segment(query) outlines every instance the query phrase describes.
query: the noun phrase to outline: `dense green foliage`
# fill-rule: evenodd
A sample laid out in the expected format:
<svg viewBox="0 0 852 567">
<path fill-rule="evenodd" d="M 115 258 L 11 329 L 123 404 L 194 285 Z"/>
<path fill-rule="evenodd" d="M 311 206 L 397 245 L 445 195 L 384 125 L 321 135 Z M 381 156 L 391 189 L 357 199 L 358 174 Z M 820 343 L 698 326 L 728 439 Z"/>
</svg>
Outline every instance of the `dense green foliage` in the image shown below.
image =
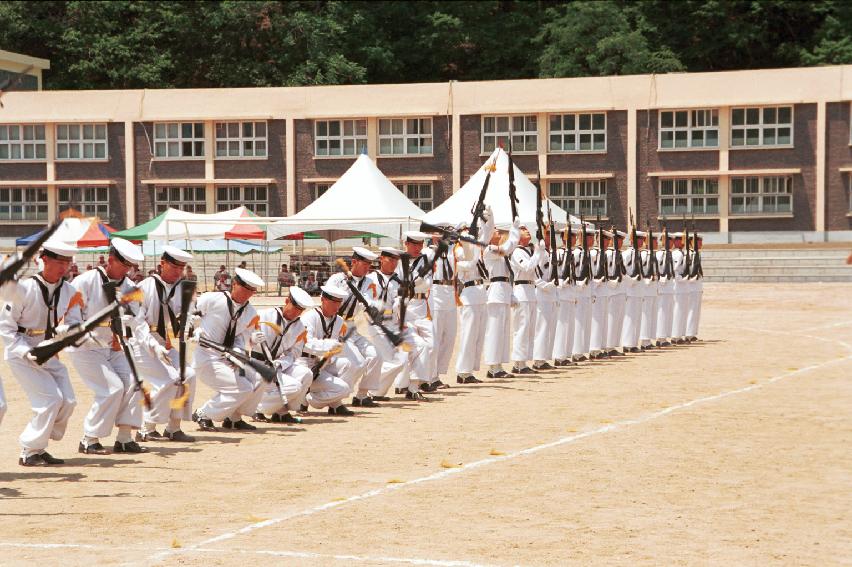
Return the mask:
<svg viewBox="0 0 852 567">
<path fill-rule="evenodd" d="M 50 59 L 52 68 L 46 75 L 46 88 L 217 87 L 476 80 L 718 70 L 852 63 L 852 2 L 833 0 L 768 2 L 732 0 L 526 2 L 491 1 L 473 2 L 271 2 L 263 1 L 175 2 L 111 1 L 42 1 L 0 2 L 0 47 L 8 50 Z"/>
</svg>

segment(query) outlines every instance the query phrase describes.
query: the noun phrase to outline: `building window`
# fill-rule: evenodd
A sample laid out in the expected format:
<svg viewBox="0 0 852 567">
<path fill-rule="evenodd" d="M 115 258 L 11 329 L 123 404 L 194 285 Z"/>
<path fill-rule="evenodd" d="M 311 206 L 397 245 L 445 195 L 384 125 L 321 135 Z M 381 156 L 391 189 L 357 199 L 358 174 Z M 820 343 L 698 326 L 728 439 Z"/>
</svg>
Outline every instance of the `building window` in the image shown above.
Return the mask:
<svg viewBox="0 0 852 567">
<path fill-rule="evenodd" d="M 107 124 L 56 124 L 56 160 L 94 160 L 107 158 Z"/>
<path fill-rule="evenodd" d="M 0 187 L 0 221 L 46 221 L 48 217 L 47 187 L 26 188 L 14 187 Z"/>
<path fill-rule="evenodd" d="M 428 212 L 434 208 L 432 183 L 404 183 L 399 186 L 404 195 L 422 210 Z"/>
<path fill-rule="evenodd" d="M 365 118 L 355 120 L 319 120 L 315 122 L 315 155 L 319 157 L 344 156 L 354 156 L 367 151 L 367 122 Z"/>
<path fill-rule="evenodd" d="M 326 193 L 331 186 L 331 184 L 314 184 L 312 189 L 313 200 L 317 200 L 320 197 Z"/>
<path fill-rule="evenodd" d="M 105 186 L 97 187 L 59 187 L 58 192 L 58 204 L 60 212 L 69 209 L 74 209 L 79 211 L 86 216 L 97 216 L 103 218 L 109 218 L 109 188 Z"/>
<path fill-rule="evenodd" d="M 431 155 L 433 151 L 432 118 L 396 118 L 392 119 L 379 119 L 379 155 Z"/>
<path fill-rule="evenodd" d="M 739 147 L 792 146 L 792 106 L 773 106 L 771 107 L 759 107 L 733 108 L 731 119 L 731 146 Z"/>
<path fill-rule="evenodd" d="M 736 177 L 731 179 L 731 214 L 739 214 L 792 213 L 792 177 L 774 177 Z"/>
<path fill-rule="evenodd" d="M 240 206 L 244 206 L 258 216 L 268 216 L 268 188 L 264 185 L 231 186 L 227 185 L 217 186 L 217 192 L 216 207 L 218 212 L 230 210 Z"/>
<path fill-rule="evenodd" d="M 554 181 L 549 182 L 549 197 L 554 203 L 575 216 L 583 215 L 588 217 L 600 215 L 607 216 L 606 183 L 605 178 L 595 180 L 576 180 Z"/>
<path fill-rule="evenodd" d="M 482 121 L 482 153 L 490 153 L 499 146 L 517 153 L 532 153 L 537 151 L 537 115 L 526 115 L 524 116 L 483 116 Z M 511 138 L 511 148 L 509 143 Z"/>
<path fill-rule="evenodd" d="M 578 114 L 569 114 L 551 115 L 549 119 L 550 125 L 550 152 L 567 152 L 606 151 L 606 113 L 580 113 Z"/>
<path fill-rule="evenodd" d="M 267 157 L 267 122 L 217 122 L 215 126 L 216 142 L 216 157 Z"/>
<path fill-rule="evenodd" d="M 672 110 L 660 111 L 660 137 L 659 145 L 660 149 L 718 147 L 718 109 L 699 109 L 697 110 Z"/>
<path fill-rule="evenodd" d="M 204 156 L 204 124 L 200 122 L 172 122 L 168 123 L 154 123 L 154 156 L 160 158 L 196 158 Z"/>
<path fill-rule="evenodd" d="M 42 160 L 46 159 L 45 125 L 16 125 L 0 125 L 0 160 Z"/>
<path fill-rule="evenodd" d="M 155 191 L 155 214 L 160 214 L 164 212 L 169 208 L 173 208 L 188 212 L 199 213 L 206 213 L 206 200 L 205 187 L 201 186 L 156 186 Z"/>
<path fill-rule="evenodd" d="M 688 214 L 703 215 L 718 214 L 719 210 L 718 201 L 718 179 L 695 178 L 693 179 L 664 179 L 660 180 L 659 203 L 659 212 L 663 215 L 677 215 Z"/>
</svg>

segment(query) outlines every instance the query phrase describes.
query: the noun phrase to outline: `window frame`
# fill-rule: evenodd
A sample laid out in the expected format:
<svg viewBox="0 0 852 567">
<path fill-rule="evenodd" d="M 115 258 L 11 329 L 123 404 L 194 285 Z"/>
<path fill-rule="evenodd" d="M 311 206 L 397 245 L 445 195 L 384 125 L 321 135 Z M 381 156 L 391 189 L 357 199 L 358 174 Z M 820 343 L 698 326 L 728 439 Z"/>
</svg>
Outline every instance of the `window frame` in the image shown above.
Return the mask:
<svg viewBox="0 0 852 567">
<path fill-rule="evenodd" d="M 705 218 L 712 218 L 719 217 L 721 213 L 720 204 L 720 186 L 719 177 L 710 176 L 706 177 L 670 177 L 660 178 L 657 189 L 657 210 L 660 217 L 687 215 Z M 664 210 L 663 199 L 670 199 L 673 203 L 673 210 Z M 708 211 L 708 199 L 716 199 L 716 211 Z M 663 193 L 664 183 L 672 183 L 672 194 Z M 687 204 L 686 210 L 677 209 L 677 200 L 685 200 Z M 678 193 L 678 182 L 685 182 L 686 193 Z M 694 204 L 698 199 L 704 203 L 701 212 L 695 209 Z M 715 183 L 715 192 L 708 192 L 708 183 Z M 699 181 L 702 186 L 702 191 L 698 193 L 695 189 Z"/>
<path fill-rule="evenodd" d="M 658 109 L 658 151 L 666 152 L 671 151 L 716 151 L 720 150 L 719 139 L 719 108 L 674 108 L 672 109 Z M 709 113 L 711 124 L 702 126 L 694 124 L 698 112 Z M 703 132 L 704 145 L 698 146 L 693 144 L 693 132 Z M 677 126 L 677 113 L 687 112 L 687 126 Z M 663 147 L 663 132 L 672 132 L 672 147 Z M 712 146 L 706 144 L 707 133 L 711 131 L 716 131 L 716 143 Z M 687 146 L 677 146 L 677 132 L 685 132 Z M 663 126 L 663 113 L 672 113 L 672 126 Z M 711 123 L 715 117 L 715 124 Z"/>
<path fill-rule="evenodd" d="M 56 123 L 54 128 L 55 140 L 54 138 L 55 161 L 60 162 L 104 162 L 109 160 L 109 136 L 108 123 L 105 122 L 101 123 L 96 122 L 94 123 Z M 87 144 L 93 144 L 93 155 L 97 146 L 102 144 L 104 148 L 104 155 L 101 157 L 84 157 L 84 146 Z M 68 157 L 60 157 L 60 145 L 67 145 Z M 92 127 L 94 138 L 85 138 L 85 131 L 86 127 Z M 72 146 L 78 146 L 78 157 L 70 157 L 70 150 Z M 73 126 L 79 128 L 79 136 L 76 138 L 71 138 L 71 130 Z M 100 138 L 96 137 L 98 127 L 103 127 L 104 137 Z M 67 131 L 65 139 L 60 137 L 60 132 L 64 127 Z"/>
<path fill-rule="evenodd" d="M 311 188 L 312 200 L 311 202 L 316 201 L 320 197 L 327 192 L 329 188 L 334 184 L 332 183 L 313 183 Z"/>
<path fill-rule="evenodd" d="M 368 151 L 368 143 L 369 135 L 368 120 L 364 118 L 350 118 L 340 119 L 331 118 L 327 119 L 313 119 L 314 159 L 350 159 L 357 158 L 360 154 Z M 326 142 L 328 152 L 332 141 L 339 141 L 341 153 L 336 155 L 325 154 L 321 156 L 319 149 L 320 142 Z M 353 141 L 354 153 L 350 154 L 343 153 L 347 140 Z M 333 136 L 328 133 L 332 130 L 329 125 L 337 121 L 340 134 Z M 348 122 L 352 122 L 352 134 L 346 135 L 346 126 Z M 326 123 L 326 134 L 320 135 L 320 123 Z M 358 134 L 357 129 L 363 121 L 364 134 Z"/>
<path fill-rule="evenodd" d="M 269 160 L 269 123 L 264 120 L 228 120 L 226 121 L 215 121 L 213 125 L 214 141 L 214 160 Z M 234 142 L 238 144 L 239 155 L 230 155 L 229 145 Z M 256 155 L 258 142 L 263 142 L 265 148 L 262 156 Z M 252 143 L 254 155 L 245 155 L 247 141 Z M 230 125 L 237 125 L 237 136 L 230 136 L 228 130 Z M 252 136 L 245 136 L 245 124 L 252 124 Z M 219 143 L 224 143 L 227 155 L 219 155 Z M 257 135 L 257 128 L 259 124 L 264 124 L 264 133 L 261 137 Z M 219 132 L 220 125 L 224 127 L 225 137 L 220 137 Z"/>
<path fill-rule="evenodd" d="M 601 219 L 608 219 L 608 178 L 580 179 L 567 177 L 558 179 L 550 179 L 547 183 L 547 193 L 550 200 L 574 216 L 596 217 L 599 212 Z M 562 195 L 552 193 L 555 184 L 561 185 Z M 603 201 L 603 211 L 591 205 L 596 201 Z M 589 201 L 590 207 L 586 212 L 582 208 L 582 201 Z M 590 189 L 595 189 L 598 195 L 580 194 L 582 192 L 586 192 Z M 573 195 L 568 195 L 568 184 L 574 184 Z M 603 194 L 601 197 L 601 189 L 603 189 Z M 596 189 L 593 184 L 597 184 Z"/>
<path fill-rule="evenodd" d="M 215 212 L 223 212 L 241 206 L 245 206 L 253 213 L 258 216 L 263 217 L 269 216 L 269 207 L 270 209 L 269 199 L 270 193 L 268 184 L 224 184 L 215 186 L 216 191 L 214 204 Z M 265 199 L 260 199 L 256 197 L 257 189 L 262 189 L 265 193 Z M 225 199 L 220 199 L 220 191 L 224 190 L 231 194 Z M 247 189 L 251 191 L 256 195 L 250 199 L 246 197 Z M 255 207 L 261 204 L 264 208 L 263 213 L 258 212 Z M 237 192 L 237 198 L 232 196 L 235 189 Z"/>
<path fill-rule="evenodd" d="M 729 214 L 730 218 L 737 217 L 762 216 L 770 217 L 775 216 L 792 216 L 794 212 L 794 183 L 792 175 L 750 175 L 746 176 L 730 176 L 729 203 Z M 777 184 L 779 180 L 784 180 L 784 184 L 788 187 L 788 191 L 766 191 L 766 185 L 768 180 L 774 180 Z M 779 197 L 787 197 L 789 201 L 789 210 L 777 210 L 778 205 L 777 201 Z M 775 199 L 775 210 L 769 211 L 765 210 L 765 199 Z M 734 199 L 743 198 L 743 211 L 734 211 Z M 757 199 L 758 210 L 748 210 L 747 199 Z M 743 179 L 743 192 L 735 192 L 735 184 Z M 750 180 L 756 180 L 757 191 L 750 191 L 748 185 Z"/>
<path fill-rule="evenodd" d="M 377 122 L 377 130 L 378 140 L 377 157 L 384 158 L 427 157 L 434 157 L 434 122 L 432 117 L 426 116 L 411 116 L 409 117 L 393 117 L 379 118 Z M 382 140 L 391 140 L 391 148 L 395 139 L 402 139 L 402 153 L 382 153 Z M 430 139 L 429 152 L 408 153 L 409 140 L 418 140 L 418 149 L 423 147 L 421 141 L 426 138 Z M 421 132 L 417 133 L 409 133 L 409 123 L 412 119 L 418 121 L 418 128 Z M 393 132 L 393 121 L 402 121 L 402 133 L 396 133 Z M 382 122 L 390 122 L 390 134 L 382 134 Z M 428 134 L 422 133 L 422 125 L 428 120 L 429 130 Z"/>
<path fill-rule="evenodd" d="M 162 183 L 154 186 L 153 204 L 155 217 L 170 208 L 175 208 L 186 212 L 203 213 L 207 213 L 206 198 L 206 187 L 203 185 L 185 184 Z M 163 189 L 169 190 L 169 197 L 165 202 L 159 199 L 159 191 Z M 177 202 L 171 199 L 171 191 L 175 189 L 180 190 L 180 198 Z M 195 199 L 185 199 L 184 194 L 187 189 L 192 189 L 195 194 Z M 192 208 L 185 208 L 191 202 Z M 199 190 L 202 199 L 198 199 Z M 204 207 L 199 211 L 199 205 Z M 166 207 L 162 209 L 164 202 Z"/>
<path fill-rule="evenodd" d="M 205 121 L 160 121 L 158 122 L 153 122 L 152 151 L 152 159 L 157 161 L 198 160 L 204 160 L 208 149 L 206 146 Z M 180 151 L 180 155 L 168 155 L 170 144 L 176 144 Z M 157 156 L 157 148 L 158 144 L 165 144 L 167 155 L 163 156 Z M 192 125 L 192 137 L 184 137 L 183 133 L 183 129 L 186 124 Z M 193 150 L 193 155 L 189 156 L 184 155 L 183 151 L 185 143 L 190 143 Z M 171 125 L 177 125 L 178 134 L 175 138 L 169 134 L 168 130 Z M 166 130 L 166 138 L 158 136 L 158 126 L 163 126 Z M 201 144 L 201 151 L 200 155 L 196 155 L 196 144 Z M 201 136 L 197 136 L 197 127 L 201 126 Z"/>
<path fill-rule="evenodd" d="M 38 163 L 47 161 L 47 146 L 46 125 L 42 123 L 0 123 L 0 153 L 2 153 L 2 147 L 6 147 L 6 152 L 9 157 L 0 157 L 0 163 Z M 25 157 L 25 146 L 33 146 L 33 157 L 29 158 Z M 13 140 L 10 136 L 10 129 L 14 127 L 18 129 L 17 138 Z M 12 153 L 12 147 L 19 147 L 19 157 L 11 157 Z M 33 133 L 31 139 L 26 138 L 27 128 L 32 128 Z M 38 152 L 40 146 L 43 152 L 43 156 L 39 157 Z M 41 138 L 37 137 L 39 128 L 41 129 Z"/>
<path fill-rule="evenodd" d="M 576 112 L 554 113 L 548 114 L 547 148 L 547 154 L 607 154 L 608 135 L 607 137 L 608 117 L 606 111 L 593 111 L 591 112 Z M 583 135 L 590 136 L 591 149 L 580 149 L 580 140 Z M 567 136 L 575 136 L 575 149 L 564 149 L 566 143 L 565 140 Z M 554 150 L 552 146 L 554 136 L 561 136 L 562 149 Z M 595 135 L 603 135 L 603 148 L 595 148 Z M 595 116 L 603 116 L 603 128 L 594 128 Z M 565 129 L 565 121 L 568 116 L 573 117 L 574 129 Z M 589 128 L 581 128 L 581 116 L 589 116 Z M 557 130 L 552 129 L 554 117 L 559 117 L 561 127 Z"/>
<path fill-rule="evenodd" d="M 733 150 L 752 149 L 791 149 L 795 147 L 795 105 L 791 104 L 784 105 L 739 106 L 730 108 L 729 149 Z M 785 144 L 766 144 L 764 140 L 765 130 L 770 129 L 776 130 L 776 139 L 778 138 L 777 130 L 789 127 L 789 132 L 790 143 Z M 790 108 L 790 124 L 777 122 L 779 110 Z M 776 123 L 764 124 L 764 114 L 766 109 L 774 109 L 776 113 Z M 759 144 L 749 145 L 747 131 L 757 128 L 759 135 Z M 748 111 L 758 109 L 758 116 L 759 120 L 757 124 L 747 124 Z M 734 145 L 734 130 L 743 130 L 743 145 Z M 734 113 L 738 110 L 742 110 L 744 123 L 740 125 L 734 125 Z"/>
<path fill-rule="evenodd" d="M 5 217 L 0 211 L 0 224 L 30 224 L 47 222 L 49 211 L 49 194 L 47 186 L 38 186 L 32 187 L 9 185 L 1 185 L 0 190 L 0 209 L 9 208 Z M 20 207 L 20 218 L 12 218 L 12 212 L 15 207 Z M 35 209 L 35 216 L 25 216 L 25 212 L 29 209 Z M 20 200 L 13 200 L 16 190 L 20 195 Z"/>
<path fill-rule="evenodd" d="M 404 196 L 425 212 L 429 212 L 435 208 L 434 195 L 434 183 L 431 181 L 408 181 L 399 183 L 397 186 Z M 423 197 L 418 193 L 424 189 L 428 189 L 429 197 Z M 412 197 L 410 191 L 414 187 L 419 195 Z M 423 208 L 422 204 L 428 204 L 428 208 Z"/>
<path fill-rule="evenodd" d="M 57 187 L 57 209 L 60 213 L 69 208 L 74 208 L 79 211 L 85 216 L 97 216 L 103 219 L 110 219 L 110 185 L 67 186 L 59 184 Z M 62 191 L 79 194 L 79 198 L 62 198 Z M 98 192 L 102 190 L 105 191 L 104 198 L 98 198 Z M 94 195 L 87 195 L 87 190 L 91 190 Z M 98 211 L 99 207 L 105 207 L 105 211 Z"/>
<path fill-rule="evenodd" d="M 482 115 L 480 118 L 480 156 L 489 156 L 496 148 L 500 146 L 500 139 L 505 138 L 512 141 L 512 153 L 520 155 L 534 155 L 538 153 L 539 144 L 538 127 L 538 114 L 522 114 L 504 114 Z M 513 139 L 517 136 L 524 136 L 524 150 L 518 150 Z M 518 131 L 514 131 L 514 121 L 517 117 L 523 119 L 524 125 L 524 130 Z M 535 136 L 535 149 L 531 150 L 526 149 L 527 141 L 526 137 Z M 485 142 L 486 136 L 494 138 L 494 147 L 487 151 Z M 490 119 L 494 119 L 494 130 L 491 132 L 486 132 L 486 121 Z M 500 119 L 506 119 L 508 130 L 498 130 Z M 534 120 L 536 125 L 534 130 L 526 130 L 528 118 Z M 503 146 L 506 151 L 509 151 L 508 143 Z"/>
</svg>

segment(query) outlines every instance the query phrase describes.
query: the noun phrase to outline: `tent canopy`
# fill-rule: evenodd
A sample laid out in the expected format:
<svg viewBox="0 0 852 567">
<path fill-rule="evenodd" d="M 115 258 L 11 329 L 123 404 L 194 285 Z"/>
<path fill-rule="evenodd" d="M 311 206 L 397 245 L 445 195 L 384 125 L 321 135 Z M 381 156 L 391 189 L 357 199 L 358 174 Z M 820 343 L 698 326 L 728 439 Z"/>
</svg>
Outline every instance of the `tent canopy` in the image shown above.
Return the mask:
<svg viewBox="0 0 852 567">
<path fill-rule="evenodd" d="M 245 239 L 256 238 L 264 238 L 262 227 L 256 224 L 241 224 L 241 219 L 253 216 L 246 207 L 242 206 L 230 210 L 217 213 L 206 214 L 192 213 L 171 208 L 145 223 L 122 231 L 114 232 L 112 236 L 136 241 L 153 240 L 165 241 L 177 238 L 202 239 L 220 239 L 229 234 L 235 237 Z M 233 224 L 224 221 L 234 220 Z"/>
<path fill-rule="evenodd" d="M 424 212 L 412 202 L 392 183 L 382 173 L 367 155 L 361 154 L 349 169 L 319 198 L 295 215 L 268 225 L 268 238 L 273 239 L 299 232 L 316 234 L 329 241 L 373 234 L 397 239 L 403 231 L 417 228 Z"/>
<path fill-rule="evenodd" d="M 80 248 L 87 248 L 108 246 L 110 234 L 115 232 L 115 229 L 101 222 L 98 217 L 88 217 L 84 218 L 72 217 L 66 217 L 51 238 L 53 240 L 58 240 Z M 16 239 L 16 246 L 26 246 L 38 238 L 45 231 L 43 230 L 29 236 Z"/>
<path fill-rule="evenodd" d="M 491 174 L 485 200 L 486 205 L 490 206 L 494 215 L 496 227 L 505 229 L 510 227 L 513 221 L 509 196 L 509 157 L 502 148 L 497 148 L 489 157 L 486 162 L 461 188 L 438 207 L 424 215 L 422 221 L 437 225 L 456 225 L 461 222 L 470 222 L 472 218 L 472 211 L 478 199 L 490 166 L 494 165 L 495 169 Z M 522 223 L 532 230 L 536 227 L 537 188 L 517 166 L 513 163 L 518 215 Z M 568 213 L 548 199 L 543 199 L 542 206 L 545 222 L 547 218 L 547 207 L 549 202 L 552 217 L 557 226 L 561 228 L 567 224 Z M 571 216 L 572 223 L 579 223 L 581 219 Z"/>
</svg>

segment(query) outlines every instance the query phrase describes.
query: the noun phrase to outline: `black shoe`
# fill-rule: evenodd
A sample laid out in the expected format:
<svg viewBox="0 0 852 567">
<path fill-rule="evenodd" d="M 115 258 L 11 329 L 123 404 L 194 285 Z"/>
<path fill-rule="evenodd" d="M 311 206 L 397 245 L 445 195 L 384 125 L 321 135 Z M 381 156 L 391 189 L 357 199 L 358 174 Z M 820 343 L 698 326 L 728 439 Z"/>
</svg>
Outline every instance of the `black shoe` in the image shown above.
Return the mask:
<svg viewBox="0 0 852 567">
<path fill-rule="evenodd" d="M 371 396 L 372 400 L 376 402 L 386 402 L 391 401 L 391 398 L 387 396 Z"/>
<path fill-rule="evenodd" d="M 463 383 L 466 384 L 472 384 L 481 383 L 483 382 L 475 377 L 476 376 L 471 375 L 466 377 L 465 376 Z"/>
<path fill-rule="evenodd" d="M 212 420 L 198 413 L 197 409 L 192 415 L 192 421 L 197 423 L 200 431 L 214 432 L 217 431 Z"/>
<path fill-rule="evenodd" d="M 79 453 L 87 454 L 108 455 L 109 451 L 104 448 L 99 442 L 89 445 L 85 445 L 80 441 L 78 448 Z"/>
<path fill-rule="evenodd" d="M 413 392 L 406 390 L 405 398 L 409 400 L 418 401 L 429 401 L 422 393 L 418 392 Z"/>
<path fill-rule="evenodd" d="M 444 383 L 439 379 L 437 382 L 433 383 L 433 392 L 439 389 L 449 389 L 451 385 Z"/>
<path fill-rule="evenodd" d="M 257 429 L 257 427 L 250 424 L 241 419 L 233 422 L 230 418 L 225 418 L 223 421 L 223 428 L 228 429 L 239 430 L 252 431 Z"/>
<path fill-rule="evenodd" d="M 167 429 L 164 433 L 164 437 L 170 441 L 185 442 L 195 442 L 195 438 L 185 433 L 181 430 L 170 432 Z"/>
<path fill-rule="evenodd" d="M 21 457 L 19 459 L 19 465 L 28 467 L 32 467 L 47 466 L 48 462 L 43 458 L 42 454 L 34 454 L 25 458 Z"/>
<path fill-rule="evenodd" d="M 135 438 L 136 442 L 161 441 L 167 439 L 155 429 L 149 432 L 136 431 Z"/>
<path fill-rule="evenodd" d="M 347 408 L 343 405 L 336 408 L 329 408 L 329 414 L 341 416 L 352 416 L 356 414 L 353 411 Z"/>
<path fill-rule="evenodd" d="M 499 371 L 495 373 L 490 370 L 486 372 L 486 377 L 489 378 L 497 378 L 501 377 L 500 373 L 505 371 Z"/>
<path fill-rule="evenodd" d="M 299 411 L 303 413 L 308 412 L 309 408 L 307 404 L 302 404 L 300 407 Z"/>
<path fill-rule="evenodd" d="M 641 351 L 642 350 L 638 347 L 631 347 L 630 352 L 633 353 L 640 353 Z"/>
<path fill-rule="evenodd" d="M 272 413 L 271 416 L 268 421 L 272 423 L 281 423 L 282 419 L 282 414 L 275 412 L 277 413 Z"/>
<path fill-rule="evenodd" d="M 537 366 L 534 363 L 533 368 L 534 370 L 539 371 L 553 370 L 556 368 L 547 362 L 545 362 Z"/>
<path fill-rule="evenodd" d="M 577 362 L 583 362 L 589 359 L 584 355 L 580 355 L 574 360 Z"/>
<path fill-rule="evenodd" d="M 261 422 L 268 423 L 274 421 L 269 418 L 266 417 L 263 413 L 257 412 L 251 417 L 252 421 L 257 422 Z M 273 414 L 274 418 L 275 414 Z"/>
<path fill-rule="evenodd" d="M 460 384 L 464 384 L 465 382 L 466 377 L 459 375 L 457 375 L 456 382 Z"/>
<path fill-rule="evenodd" d="M 419 389 L 420 391 L 429 393 L 434 391 L 434 390 L 431 383 L 424 383 L 426 382 L 419 384 Z"/>
<path fill-rule="evenodd" d="M 537 374 L 536 370 L 533 369 L 529 367 L 525 367 L 521 368 L 513 367 L 512 372 L 516 374 L 523 375 L 533 375 Z"/>
<path fill-rule="evenodd" d="M 43 459 L 48 465 L 60 465 L 66 462 L 62 459 L 56 458 L 49 454 L 49 453 L 45 451 L 40 454 Z"/>
<path fill-rule="evenodd" d="M 297 424 L 302 423 L 302 419 L 293 416 L 289 413 L 282 414 L 280 419 L 282 423 Z"/>
<path fill-rule="evenodd" d="M 608 353 L 610 357 L 621 356 L 625 356 L 625 354 L 624 353 L 617 350 L 613 350 Z"/>
<path fill-rule="evenodd" d="M 142 453 L 146 453 L 147 449 L 142 447 L 134 441 L 124 443 L 116 441 L 113 448 L 113 453 L 131 453 L 135 454 Z"/>
<path fill-rule="evenodd" d="M 407 389 L 403 388 L 395 388 L 395 394 L 400 395 L 405 394 L 407 391 Z"/>
<path fill-rule="evenodd" d="M 659 342 L 658 346 L 663 347 L 668 347 L 672 346 L 672 343 L 668 341 L 664 341 L 660 343 Z"/>
<path fill-rule="evenodd" d="M 352 405 L 356 407 L 381 407 L 373 399 L 369 397 L 361 398 L 353 397 Z"/>
</svg>

